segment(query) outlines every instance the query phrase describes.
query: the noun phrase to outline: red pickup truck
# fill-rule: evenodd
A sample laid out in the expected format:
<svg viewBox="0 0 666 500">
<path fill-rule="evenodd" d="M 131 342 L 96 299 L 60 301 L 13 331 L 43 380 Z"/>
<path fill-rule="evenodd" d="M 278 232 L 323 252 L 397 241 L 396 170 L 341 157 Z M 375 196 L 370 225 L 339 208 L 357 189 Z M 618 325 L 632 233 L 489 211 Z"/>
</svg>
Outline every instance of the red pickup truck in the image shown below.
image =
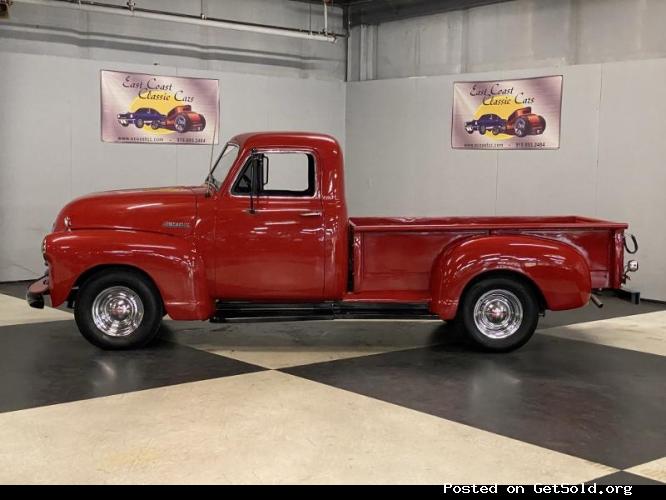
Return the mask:
<svg viewBox="0 0 666 500">
<path fill-rule="evenodd" d="M 48 273 L 29 288 L 26 298 L 32 307 L 44 307 L 44 295 L 50 294 L 53 307 L 66 302 L 73 308 L 80 332 L 92 343 L 107 350 L 140 347 L 156 337 L 163 315 L 178 320 L 284 319 L 383 318 L 437 318 L 458 324 L 476 344 L 488 350 L 506 351 L 523 345 L 534 333 L 540 312 L 586 306 L 595 289 L 619 289 L 630 271 L 638 269 L 635 260 L 624 264 L 624 224 L 573 216 L 541 217 L 453 217 L 431 218 L 348 217 L 344 193 L 342 149 L 334 138 L 322 134 L 285 132 L 241 134 L 228 141 L 202 186 L 111 191 L 80 197 L 63 208 L 42 245 Z"/>
</svg>

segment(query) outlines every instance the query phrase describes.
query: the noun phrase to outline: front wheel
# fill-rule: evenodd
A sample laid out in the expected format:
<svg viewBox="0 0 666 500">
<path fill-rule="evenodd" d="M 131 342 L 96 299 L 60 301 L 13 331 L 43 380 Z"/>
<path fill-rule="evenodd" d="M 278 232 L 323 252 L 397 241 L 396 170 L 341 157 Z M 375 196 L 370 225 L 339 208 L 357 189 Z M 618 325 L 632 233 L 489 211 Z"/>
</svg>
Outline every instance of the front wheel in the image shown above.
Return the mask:
<svg viewBox="0 0 666 500">
<path fill-rule="evenodd" d="M 537 328 L 539 309 L 537 299 L 532 289 L 520 281 L 507 278 L 489 278 L 473 285 L 464 295 L 457 320 L 464 329 L 471 341 L 478 346 L 486 350 L 502 352 L 516 349 L 525 344 L 531 337 Z"/>
<path fill-rule="evenodd" d="M 98 347 L 109 350 L 130 349 L 144 346 L 156 338 L 159 331 L 163 310 L 159 294 L 152 282 L 138 273 L 126 270 L 111 270 L 94 275 L 83 283 L 77 295 L 75 305 L 75 320 L 80 331 L 87 340 Z"/>
</svg>

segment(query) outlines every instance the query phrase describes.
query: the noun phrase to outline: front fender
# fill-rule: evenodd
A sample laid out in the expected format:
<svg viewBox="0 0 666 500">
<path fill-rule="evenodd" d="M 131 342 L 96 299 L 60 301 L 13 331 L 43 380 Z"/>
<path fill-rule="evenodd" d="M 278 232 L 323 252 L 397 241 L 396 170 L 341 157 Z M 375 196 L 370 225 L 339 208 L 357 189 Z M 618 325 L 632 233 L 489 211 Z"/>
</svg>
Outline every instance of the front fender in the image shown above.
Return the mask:
<svg viewBox="0 0 666 500">
<path fill-rule="evenodd" d="M 589 301 L 591 290 L 591 274 L 585 258 L 574 248 L 564 243 L 536 237 L 519 235 L 501 235 L 472 237 L 461 242 L 457 241 L 445 248 L 435 261 L 431 275 L 431 290 L 432 294 L 431 311 L 444 319 L 451 319 L 455 317 L 461 296 L 467 285 L 475 278 L 486 272 L 495 271 L 506 271 L 520 274 L 531 281 L 542 293 L 547 309 L 560 310 L 576 308 L 584 305 Z"/>
<path fill-rule="evenodd" d="M 173 319 L 189 320 L 210 318 L 214 311 L 214 302 L 209 292 L 203 260 L 191 240 L 162 234 L 138 231 L 100 230 L 75 230 L 49 234 L 46 239 L 46 259 L 49 264 L 50 295 L 53 306 L 58 306 L 66 300 L 79 277 L 98 266 L 119 265 L 134 267 L 146 273 L 154 282 L 160 293 L 167 312 Z"/>
</svg>

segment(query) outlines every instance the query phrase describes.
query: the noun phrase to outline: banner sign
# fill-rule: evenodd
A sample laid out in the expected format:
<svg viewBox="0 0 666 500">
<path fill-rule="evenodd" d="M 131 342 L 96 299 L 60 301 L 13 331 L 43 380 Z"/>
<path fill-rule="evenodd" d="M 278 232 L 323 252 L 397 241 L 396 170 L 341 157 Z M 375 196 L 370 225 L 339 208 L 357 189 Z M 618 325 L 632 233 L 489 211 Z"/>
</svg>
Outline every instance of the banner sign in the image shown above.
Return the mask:
<svg viewBox="0 0 666 500">
<path fill-rule="evenodd" d="M 451 141 L 453 148 L 467 149 L 557 149 L 560 145 L 560 126 L 562 83 L 562 75 L 502 81 L 454 82 L 454 91 Z"/>
<path fill-rule="evenodd" d="M 104 142 L 126 143 L 205 144 L 217 143 L 217 132 L 219 128 L 219 81 L 214 79 L 192 78 L 121 72 L 102 70 L 101 75 L 101 135 Z"/>
</svg>

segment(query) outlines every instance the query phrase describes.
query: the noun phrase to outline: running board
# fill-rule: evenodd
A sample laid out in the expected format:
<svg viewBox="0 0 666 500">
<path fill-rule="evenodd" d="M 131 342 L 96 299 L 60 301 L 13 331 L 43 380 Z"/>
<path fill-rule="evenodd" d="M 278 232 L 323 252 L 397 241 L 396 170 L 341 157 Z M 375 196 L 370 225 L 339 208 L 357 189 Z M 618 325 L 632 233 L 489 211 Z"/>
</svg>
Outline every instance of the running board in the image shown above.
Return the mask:
<svg viewBox="0 0 666 500">
<path fill-rule="evenodd" d="M 215 316 L 209 321 L 214 322 L 233 321 L 237 322 L 252 321 L 295 321 L 345 319 L 423 319 L 438 320 L 438 316 L 431 314 L 426 303 L 386 303 L 352 302 L 299 303 L 287 304 L 234 302 L 217 302 Z"/>
</svg>

